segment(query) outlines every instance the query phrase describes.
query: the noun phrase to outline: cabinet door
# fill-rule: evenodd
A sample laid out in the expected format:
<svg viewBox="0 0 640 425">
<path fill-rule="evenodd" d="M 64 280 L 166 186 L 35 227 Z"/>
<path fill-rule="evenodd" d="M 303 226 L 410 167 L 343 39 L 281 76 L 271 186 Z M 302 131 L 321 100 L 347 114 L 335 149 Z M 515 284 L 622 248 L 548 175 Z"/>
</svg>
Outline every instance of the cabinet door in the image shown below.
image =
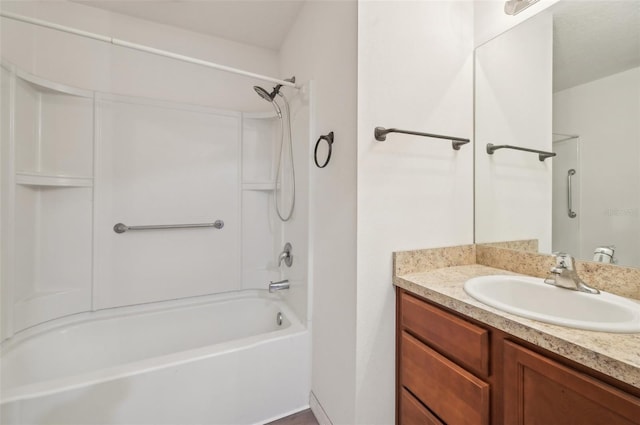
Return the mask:
<svg viewBox="0 0 640 425">
<path fill-rule="evenodd" d="M 504 350 L 504 419 L 507 424 L 539 425 L 560 424 L 595 425 L 640 424 L 640 399 L 582 373 L 506 340 Z"/>
</svg>

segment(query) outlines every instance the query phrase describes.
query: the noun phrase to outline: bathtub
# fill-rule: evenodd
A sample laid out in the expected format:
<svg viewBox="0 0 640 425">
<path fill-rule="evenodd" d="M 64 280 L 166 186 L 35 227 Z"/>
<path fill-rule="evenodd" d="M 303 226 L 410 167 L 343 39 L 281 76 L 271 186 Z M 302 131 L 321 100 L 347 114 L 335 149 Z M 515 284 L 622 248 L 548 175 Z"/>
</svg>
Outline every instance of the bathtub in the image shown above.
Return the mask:
<svg viewBox="0 0 640 425">
<path fill-rule="evenodd" d="M 0 353 L 0 423 L 5 424 L 253 424 L 268 422 L 307 407 L 310 387 L 310 339 L 308 330 L 278 297 L 256 290 L 83 313 L 45 323 L 24 331 L 5 342 Z"/>
</svg>

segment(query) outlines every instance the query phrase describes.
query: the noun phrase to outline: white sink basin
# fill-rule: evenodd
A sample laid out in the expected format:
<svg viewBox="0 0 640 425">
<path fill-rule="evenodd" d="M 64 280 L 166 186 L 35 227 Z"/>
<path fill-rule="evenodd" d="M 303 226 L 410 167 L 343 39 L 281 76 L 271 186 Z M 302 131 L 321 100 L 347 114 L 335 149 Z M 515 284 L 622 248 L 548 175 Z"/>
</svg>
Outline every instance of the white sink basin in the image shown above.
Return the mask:
<svg viewBox="0 0 640 425">
<path fill-rule="evenodd" d="M 523 276 L 493 275 L 473 278 L 465 282 L 464 289 L 470 296 L 487 305 L 516 315 L 553 324 L 588 330 L 623 333 L 633 333 L 640 332 L 640 304 L 626 298 L 603 292 L 599 294 L 589 294 L 557 287 L 544 283 L 543 279 Z"/>
</svg>

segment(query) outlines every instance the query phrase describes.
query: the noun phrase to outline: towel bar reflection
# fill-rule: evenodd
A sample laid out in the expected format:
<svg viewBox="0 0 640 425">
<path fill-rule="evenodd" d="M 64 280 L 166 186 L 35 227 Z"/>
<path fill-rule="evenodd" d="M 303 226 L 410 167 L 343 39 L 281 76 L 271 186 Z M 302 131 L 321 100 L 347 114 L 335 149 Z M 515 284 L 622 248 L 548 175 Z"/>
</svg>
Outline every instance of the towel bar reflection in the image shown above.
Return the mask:
<svg viewBox="0 0 640 425">
<path fill-rule="evenodd" d="M 509 145 L 494 145 L 491 143 L 486 144 L 486 150 L 487 154 L 492 155 L 496 150 L 501 149 L 509 149 L 522 151 L 534 153 L 538 154 L 539 161 L 543 162 L 545 159 L 556 156 L 556 153 L 521 147 Z"/>
<path fill-rule="evenodd" d="M 213 228 L 220 229 L 224 227 L 224 222 L 221 220 L 217 220 L 212 223 L 181 224 L 169 225 L 154 225 L 132 226 L 128 226 L 122 223 L 115 224 L 113 228 L 114 232 L 119 234 L 123 233 L 127 231 L 150 230 L 168 229 L 189 228 Z"/>
</svg>

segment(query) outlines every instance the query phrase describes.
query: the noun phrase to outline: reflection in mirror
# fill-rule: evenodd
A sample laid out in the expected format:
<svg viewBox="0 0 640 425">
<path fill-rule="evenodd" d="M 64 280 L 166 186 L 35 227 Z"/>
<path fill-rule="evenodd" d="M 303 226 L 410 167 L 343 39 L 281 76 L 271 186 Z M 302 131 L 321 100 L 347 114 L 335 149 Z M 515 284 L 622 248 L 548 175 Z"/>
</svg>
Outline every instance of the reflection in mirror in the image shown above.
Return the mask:
<svg viewBox="0 0 640 425">
<path fill-rule="evenodd" d="M 564 251 L 583 259 L 640 267 L 640 0 L 630 1 L 560 2 L 476 49 L 476 243 L 536 238 L 541 252 Z M 485 149 L 486 143 L 515 145 L 527 148 L 553 151 L 558 155 L 543 162 L 538 161 L 536 154 L 503 150 L 487 156 Z"/>
</svg>

